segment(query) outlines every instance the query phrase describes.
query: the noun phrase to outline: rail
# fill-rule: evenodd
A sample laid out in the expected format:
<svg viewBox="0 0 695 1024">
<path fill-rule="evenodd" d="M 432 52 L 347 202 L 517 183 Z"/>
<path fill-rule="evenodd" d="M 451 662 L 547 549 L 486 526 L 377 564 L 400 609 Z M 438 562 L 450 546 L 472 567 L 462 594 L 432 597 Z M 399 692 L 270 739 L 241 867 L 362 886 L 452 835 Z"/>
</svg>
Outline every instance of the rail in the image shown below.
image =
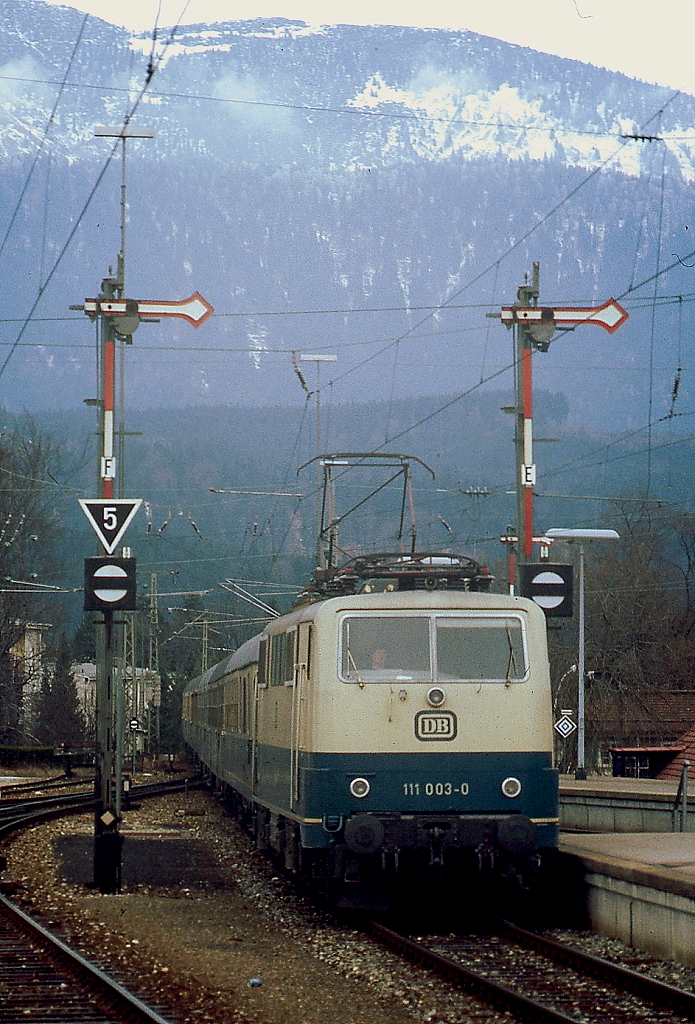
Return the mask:
<svg viewBox="0 0 695 1024">
<path fill-rule="evenodd" d="M 695 1020 L 695 994 L 623 965 L 589 954 L 573 946 L 500 919 L 489 918 L 487 922 L 480 920 L 470 933 L 455 934 L 447 931 L 429 935 L 407 936 L 376 921 L 367 922 L 366 929 L 377 939 L 418 964 L 440 974 L 462 990 L 472 992 L 479 998 L 534 1024 L 577 1024 L 588 1021 L 598 1024 L 620 1021 L 654 1021 L 669 1022 Z"/>
<path fill-rule="evenodd" d="M 167 1019 L 101 968 L 72 948 L 1 893 L 0 895 L 0 1021 L 41 1020 L 69 1023 L 79 1021 L 132 1024 L 168 1024 L 183 1019 L 175 1009 Z M 0 823 L 0 839 L 21 828 L 65 814 L 86 810 L 94 805 L 94 793 L 90 792 L 49 798 L 27 799 L 3 809 L 15 818 Z M 138 785 L 130 793 L 137 799 L 157 796 L 169 792 L 201 786 L 200 779 L 181 778 L 174 781 Z M 17 962 L 23 970 L 17 973 Z"/>
</svg>

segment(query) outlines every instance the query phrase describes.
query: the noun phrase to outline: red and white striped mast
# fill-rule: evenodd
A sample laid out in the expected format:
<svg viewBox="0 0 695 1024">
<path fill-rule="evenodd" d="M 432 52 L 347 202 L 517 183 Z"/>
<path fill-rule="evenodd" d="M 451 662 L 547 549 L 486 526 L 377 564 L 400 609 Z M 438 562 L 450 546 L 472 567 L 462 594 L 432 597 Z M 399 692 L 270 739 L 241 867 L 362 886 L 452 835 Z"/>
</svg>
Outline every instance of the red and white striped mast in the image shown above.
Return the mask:
<svg viewBox="0 0 695 1024">
<path fill-rule="evenodd" d="M 510 549 L 510 588 L 513 593 L 518 566 L 533 560 L 533 506 L 536 471 L 533 454 L 533 394 L 532 351 L 534 342 L 542 349 L 544 344 L 533 337 L 531 325 L 516 316 L 512 321 L 515 343 L 515 415 L 516 484 L 517 506 L 516 543 Z M 539 263 L 534 261 L 532 283 L 527 282 L 518 289 L 515 310 L 536 308 L 539 296 Z M 553 332 L 551 320 L 550 337 Z"/>
<path fill-rule="evenodd" d="M 102 419 L 102 449 L 100 461 L 100 497 L 107 499 L 114 497 L 114 481 L 116 477 L 117 461 L 115 448 L 116 384 L 116 336 L 129 337 L 138 325 L 139 319 L 121 324 L 117 332 L 112 317 L 101 315 L 102 382 L 101 387 Z M 121 157 L 120 247 L 118 255 L 116 278 L 108 277 L 102 281 L 102 292 L 99 299 L 106 304 L 115 298 L 123 299 L 125 292 L 126 210 L 126 139 L 152 139 L 154 133 L 150 130 L 135 129 L 127 125 L 116 128 L 96 127 L 94 136 L 121 139 Z M 119 476 L 123 481 L 123 470 L 118 466 Z"/>
<path fill-rule="evenodd" d="M 516 533 L 502 538 L 509 546 L 509 577 L 510 592 L 514 593 L 518 567 L 533 561 L 533 545 L 543 538 L 534 538 L 533 527 L 534 490 L 536 483 L 536 469 L 533 452 L 533 393 L 532 350 L 547 351 L 557 327 L 569 328 L 592 323 L 612 333 L 625 323 L 629 315 L 616 300 L 610 299 L 596 307 L 560 306 L 556 308 L 539 306 L 539 262 L 533 262 L 532 282 L 518 287 L 517 302 L 512 306 L 503 307 L 499 316 L 503 323 L 514 330 L 515 376 L 515 404 L 513 408 L 515 415 L 516 487 L 517 509 Z"/>
<path fill-rule="evenodd" d="M 101 389 L 102 421 L 102 449 L 100 461 L 100 497 L 107 499 L 113 498 L 115 472 L 114 429 L 115 403 L 115 334 L 111 322 L 102 317 L 101 323 L 102 341 L 102 385 Z"/>
</svg>

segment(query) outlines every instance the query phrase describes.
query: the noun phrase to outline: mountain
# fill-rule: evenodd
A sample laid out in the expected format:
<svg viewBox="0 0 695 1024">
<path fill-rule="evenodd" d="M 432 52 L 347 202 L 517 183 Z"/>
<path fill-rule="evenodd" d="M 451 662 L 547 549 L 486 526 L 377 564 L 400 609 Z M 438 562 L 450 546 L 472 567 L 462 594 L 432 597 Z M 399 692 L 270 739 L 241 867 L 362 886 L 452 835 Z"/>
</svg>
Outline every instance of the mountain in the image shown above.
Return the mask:
<svg viewBox="0 0 695 1024">
<path fill-rule="evenodd" d="M 198 331 L 177 319 L 142 325 L 122 352 L 125 407 L 305 403 L 318 383 L 341 403 L 370 398 L 383 401 L 380 436 L 390 433 L 392 403 L 413 396 L 511 386 L 512 339 L 491 315 L 512 302 L 535 260 L 540 262 L 542 305 L 593 304 L 621 295 L 631 319 L 612 336 L 593 326 L 560 336 L 534 361 L 538 386 L 567 395 L 570 424 L 598 428 L 638 427 L 668 415 L 679 371 L 678 413 L 691 399 L 686 338 L 692 299 L 692 188 L 695 177 L 695 100 L 624 76 L 467 32 L 377 27 L 316 27 L 280 19 L 200 25 L 152 38 L 132 35 L 99 19 L 29 0 L 0 0 L 0 189 L 1 275 L 0 402 L 11 409 L 77 406 L 97 389 L 94 327 L 75 306 L 96 295 L 120 247 L 121 142 L 94 135 L 94 125 L 154 130 L 154 139 L 127 141 L 126 295 L 136 298 L 183 299 L 198 289 L 217 311 Z M 298 354 L 336 354 L 335 366 L 300 361 Z"/>
</svg>

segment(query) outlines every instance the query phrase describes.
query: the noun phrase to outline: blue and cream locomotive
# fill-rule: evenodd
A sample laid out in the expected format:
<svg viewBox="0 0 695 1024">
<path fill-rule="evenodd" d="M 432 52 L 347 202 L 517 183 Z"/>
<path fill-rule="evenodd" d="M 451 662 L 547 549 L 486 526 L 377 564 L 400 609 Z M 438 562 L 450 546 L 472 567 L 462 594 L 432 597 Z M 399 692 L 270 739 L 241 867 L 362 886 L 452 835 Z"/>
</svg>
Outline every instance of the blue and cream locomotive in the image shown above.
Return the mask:
<svg viewBox="0 0 695 1024">
<path fill-rule="evenodd" d="M 544 613 L 531 600 L 489 592 L 491 577 L 476 563 L 459 555 L 427 555 L 363 557 L 317 583 L 290 612 L 272 621 L 263 632 L 189 684 L 184 692 L 183 723 L 185 742 L 252 831 L 259 848 L 273 850 L 291 870 L 302 873 L 344 905 L 381 905 L 397 893 L 435 882 L 473 892 L 481 875 L 494 884 L 512 879 L 524 887 L 540 875 L 557 842 L 558 798 L 553 752 L 550 685 Z"/>
</svg>

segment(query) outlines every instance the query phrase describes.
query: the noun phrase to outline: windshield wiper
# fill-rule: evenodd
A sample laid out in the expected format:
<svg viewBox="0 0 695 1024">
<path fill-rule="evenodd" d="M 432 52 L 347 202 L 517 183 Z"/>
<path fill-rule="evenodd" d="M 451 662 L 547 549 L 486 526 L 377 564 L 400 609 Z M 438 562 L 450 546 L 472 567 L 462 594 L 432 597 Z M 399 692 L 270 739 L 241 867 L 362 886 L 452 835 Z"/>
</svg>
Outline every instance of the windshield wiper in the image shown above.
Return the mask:
<svg viewBox="0 0 695 1024">
<path fill-rule="evenodd" d="M 358 669 L 351 651 L 348 646 L 347 653 L 348 661 L 354 671 L 357 681 L 360 687 L 364 689 L 365 683 L 361 678 Z"/>
<path fill-rule="evenodd" d="M 510 686 L 512 682 L 512 672 L 517 670 L 516 657 L 513 641 L 509 625 L 507 623 L 506 628 L 506 632 L 509 649 L 509 656 L 507 666 L 505 685 Z"/>
</svg>

